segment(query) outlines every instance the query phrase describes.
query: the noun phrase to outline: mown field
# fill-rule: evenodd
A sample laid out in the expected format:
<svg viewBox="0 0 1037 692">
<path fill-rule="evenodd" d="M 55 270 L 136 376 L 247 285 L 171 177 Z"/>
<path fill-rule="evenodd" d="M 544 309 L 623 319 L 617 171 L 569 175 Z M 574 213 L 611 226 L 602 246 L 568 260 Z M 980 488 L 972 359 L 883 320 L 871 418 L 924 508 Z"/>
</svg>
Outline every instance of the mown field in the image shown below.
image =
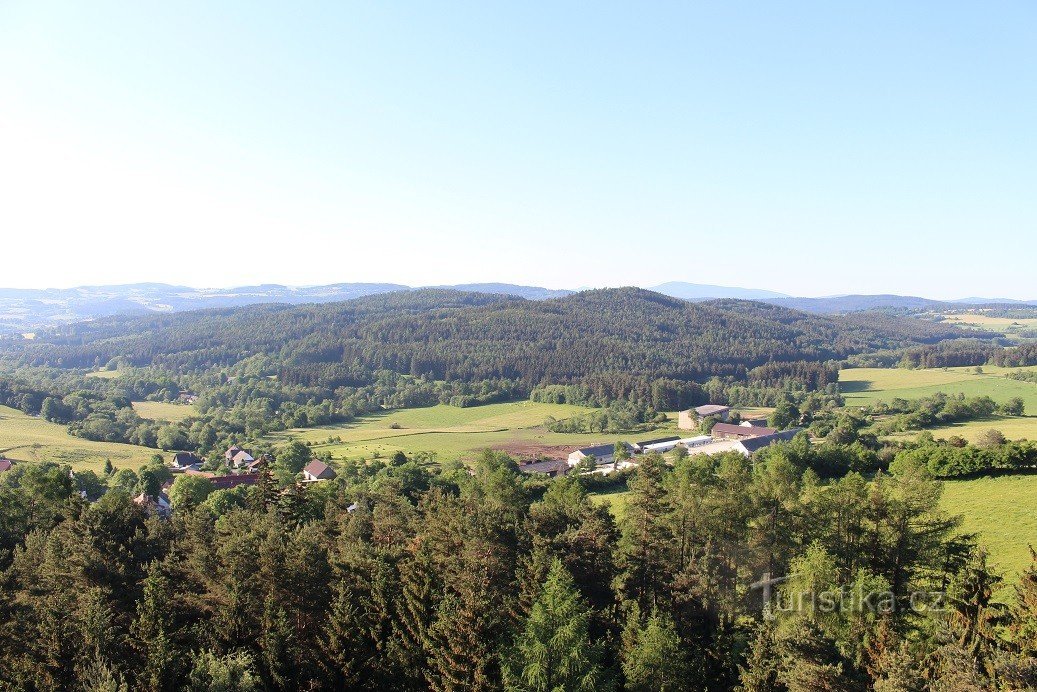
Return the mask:
<svg viewBox="0 0 1037 692">
<path fill-rule="evenodd" d="M 950 513 L 963 515 L 963 531 L 978 533 L 979 541 L 988 548 L 992 559 L 999 569 L 1014 579 L 1030 562 L 1029 545 L 1037 546 L 1037 475 L 1015 475 L 944 482 L 943 506 Z"/>
<path fill-rule="evenodd" d="M 15 409 L 0 406 L 0 454 L 15 461 L 50 461 L 71 464 L 75 470 L 88 469 L 100 470 L 107 458 L 117 467 L 136 468 L 147 462 L 156 450 L 127 444 L 95 442 L 69 435 L 64 426 L 29 416 Z"/>
<path fill-rule="evenodd" d="M 988 395 L 1000 404 L 1018 396 L 1025 402 L 1027 416 L 1015 418 L 995 416 L 989 419 L 930 429 L 936 438 L 957 435 L 973 441 L 984 431 L 992 428 L 1000 430 L 1010 439 L 1037 439 L 1037 384 L 1006 378 L 1006 374 L 1023 370 L 1037 370 L 1037 368 L 1001 368 L 993 366 L 984 366 L 980 375 L 972 368 L 922 369 L 918 370 L 866 368 L 843 370 L 840 374 L 840 384 L 847 406 L 858 406 L 890 401 L 894 398 L 917 399 L 941 392 L 949 394 L 961 393 L 970 397 Z"/>
<path fill-rule="evenodd" d="M 1015 341 L 1032 340 L 1034 331 L 1037 330 L 1037 318 L 1021 318 L 1017 319 L 993 316 L 980 313 L 963 313 L 957 314 L 943 315 L 944 322 L 964 327 L 1001 333 Z"/>
<path fill-rule="evenodd" d="M 172 422 L 179 422 L 197 413 L 194 406 L 184 404 L 161 402 L 138 401 L 132 404 L 134 409 L 140 417 L 148 420 Z"/>
<path fill-rule="evenodd" d="M 389 456 L 399 449 L 410 455 L 417 452 L 434 452 L 438 461 L 471 458 L 483 448 L 502 449 L 519 458 L 531 458 L 541 454 L 564 457 L 574 447 L 676 433 L 676 414 L 670 414 L 670 422 L 650 432 L 634 434 L 567 434 L 549 432 L 544 425 L 546 418 L 564 419 L 593 410 L 577 406 L 521 401 L 468 408 L 460 408 L 441 405 L 431 407 L 399 410 L 371 415 L 343 425 L 291 430 L 271 436 L 273 442 L 296 439 L 312 443 L 316 452 L 330 455 L 335 459 L 366 459 Z"/>
</svg>

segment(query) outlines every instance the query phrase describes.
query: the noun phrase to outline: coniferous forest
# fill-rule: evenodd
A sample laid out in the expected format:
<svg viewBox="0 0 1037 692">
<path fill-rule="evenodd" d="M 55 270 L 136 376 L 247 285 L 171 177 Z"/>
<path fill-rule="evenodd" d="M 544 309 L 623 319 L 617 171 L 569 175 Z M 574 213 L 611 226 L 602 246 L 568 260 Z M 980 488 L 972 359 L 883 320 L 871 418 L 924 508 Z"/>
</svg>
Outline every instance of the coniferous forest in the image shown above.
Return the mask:
<svg viewBox="0 0 1037 692">
<path fill-rule="evenodd" d="M 1003 585 L 972 541 L 938 506 L 941 486 L 910 458 L 868 481 L 855 473 L 826 484 L 779 450 L 755 466 L 739 455 L 684 457 L 671 466 L 649 454 L 630 479 L 627 506 L 616 520 L 606 506 L 589 498 L 580 476 L 530 480 L 502 453 L 486 452 L 470 470 L 454 464 L 434 470 L 407 459 L 347 467 L 336 481 L 280 488 L 269 474 L 247 491 L 180 496 L 171 519 L 153 517 L 117 488 L 90 505 L 75 494 L 66 468 L 44 464 L 17 466 L 0 483 L 0 632 L 0 687 L 7 689 L 166 690 L 423 689 L 446 690 L 947 690 L 1030 689 L 1037 681 L 1037 562 L 1004 601 L 993 598 Z"/>
</svg>

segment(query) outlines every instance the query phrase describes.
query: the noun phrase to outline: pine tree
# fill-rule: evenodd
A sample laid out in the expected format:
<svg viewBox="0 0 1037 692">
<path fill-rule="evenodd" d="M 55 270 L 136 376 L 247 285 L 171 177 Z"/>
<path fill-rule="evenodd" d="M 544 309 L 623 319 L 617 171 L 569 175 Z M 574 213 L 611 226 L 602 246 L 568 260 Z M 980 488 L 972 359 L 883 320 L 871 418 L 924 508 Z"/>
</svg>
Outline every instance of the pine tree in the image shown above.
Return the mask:
<svg viewBox="0 0 1037 692">
<path fill-rule="evenodd" d="M 622 670 L 626 680 L 625 689 L 635 692 L 671 692 L 687 689 L 690 670 L 685 659 L 684 649 L 671 621 L 656 612 L 645 622 L 641 621 L 639 610 L 635 606 L 629 615 L 623 635 L 623 653 Z"/>
<path fill-rule="evenodd" d="M 174 689 L 178 676 L 176 669 L 180 658 L 174 648 L 168 631 L 172 624 L 171 602 L 172 594 L 168 580 L 162 573 L 158 564 L 151 564 L 143 584 L 143 593 L 137 605 L 137 615 L 130 627 L 134 646 L 141 658 L 142 666 L 137 676 L 137 687 L 152 692 Z"/>
<path fill-rule="evenodd" d="M 1031 657 L 1037 657 L 1037 551 L 1030 547 L 1031 563 L 1021 576 L 1018 584 L 1015 589 L 1015 599 L 1010 613 L 1011 617 L 1009 631 L 1012 641 L 1020 654 Z"/>
<path fill-rule="evenodd" d="M 593 690 L 598 688 L 602 675 L 589 634 L 590 609 L 582 603 L 572 578 L 559 559 L 554 559 L 539 595 L 531 609 L 523 630 L 517 639 L 505 671 L 505 684 L 509 689 L 548 692 L 556 690 Z"/>
<path fill-rule="evenodd" d="M 781 692 L 783 687 L 778 681 L 779 662 L 777 656 L 774 639 L 774 623 L 770 616 L 766 613 L 764 620 L 760 623 L 750 649 L 746 665 L 740 668 L 740 691 L 745 692 Z"/>
<path fill-rule="evenodd" d="M 650 611 L 656 608 L 665 584 L 669 582 L 670 563 L 668 559 L 669 547 L 672 543 L 672 535 L 664 520 L 668 510 L 667 494 L 663 484 L 665 465 L 661 457 L 652 453 L 644 457 L 630 485 L 630 494 L 621 526 L 622 534 L 619 545 L 618 558 L 620 573 L 617 580 L 620 591 L 627 600 L 636 600 L 643 611 Z"/>
</svg>

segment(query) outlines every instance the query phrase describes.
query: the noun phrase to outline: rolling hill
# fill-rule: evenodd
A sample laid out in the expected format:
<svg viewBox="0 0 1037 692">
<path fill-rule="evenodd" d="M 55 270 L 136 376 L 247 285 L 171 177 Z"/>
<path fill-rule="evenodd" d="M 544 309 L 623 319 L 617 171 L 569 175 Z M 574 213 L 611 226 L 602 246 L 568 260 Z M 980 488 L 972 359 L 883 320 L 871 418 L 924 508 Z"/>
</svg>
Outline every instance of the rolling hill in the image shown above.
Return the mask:
<svg viewBox="0 0 1037 692">
<path fill-rule="evenodd" d="M 5 363 L 91 369 L 118 358 L 134 366 L 155 366 L 176 372 L 199 372 L 228 366 L 256 356 L 271 358 L 285 381 L 312 386 L 353 386 L 372 382 L 380 370 L 467 382 L 504 379 L 521 382 L 525 389 L 544 383 L 569 383 L 607 374 L 614 380 L 652 380 L 662 378 L 700 382 L 714 375 L 744 378 L 749 369 L 771 363 L 807 361 L 816 363 L 882 348 L 894 348 L 977 334 L 949 325 L 872 313 L 837 316 L 813 315 L 763 303 L 733 300 L 693 303 L 637 288 L 592 290 L 559 298 L 534 301 L 502 295 L 435 289 L 396 292 L 319 305 L 262 305 L 180 313 L 112 317 L 42 331 L 34 339 L 8 338 L 0 343 Z"/>
</svg>

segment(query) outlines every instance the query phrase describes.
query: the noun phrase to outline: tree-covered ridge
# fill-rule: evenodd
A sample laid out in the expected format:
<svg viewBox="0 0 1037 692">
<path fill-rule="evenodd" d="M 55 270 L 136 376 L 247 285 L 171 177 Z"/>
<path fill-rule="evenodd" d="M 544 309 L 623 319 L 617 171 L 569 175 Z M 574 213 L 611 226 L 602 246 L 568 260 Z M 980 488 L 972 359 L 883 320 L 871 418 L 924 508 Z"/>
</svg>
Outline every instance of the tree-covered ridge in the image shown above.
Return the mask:
<svg viewBox="0 0 1037 692">
<path fill-rule="evenodd" d="M 2 343 L 9 362 L 70 368 L 100 367 L 117 358 L 136 366 L 154 366 L 179 372 L 194 372 L 231 365 L 255 356 L 274 357 L 281 365 L 280 377 L 287 383 L 329 387 L 370 384 L 378 370 L 450 380 L 475 381 L 505 379 L 520 381 L 528 389 L 543 383 L 570 383 L 589 376 L 616 373 L 648 379 L 668 378 L 701 382 L 714 375 L 744 378 L 748 370 L 771 362 L 824 361 L 866 351 L 934 342 L 963 335 L 958 328 L 880 315 L 821 317 L 763 304 L 734 301 L 693 304 L 639 289 L 608 289 L 543 301 L 436 290 L 388 294 L 334 304 L 303 306 L 263 306 L 170 315 L 101 320 L 43 333 L 32 341 Z"/>
</svg>

